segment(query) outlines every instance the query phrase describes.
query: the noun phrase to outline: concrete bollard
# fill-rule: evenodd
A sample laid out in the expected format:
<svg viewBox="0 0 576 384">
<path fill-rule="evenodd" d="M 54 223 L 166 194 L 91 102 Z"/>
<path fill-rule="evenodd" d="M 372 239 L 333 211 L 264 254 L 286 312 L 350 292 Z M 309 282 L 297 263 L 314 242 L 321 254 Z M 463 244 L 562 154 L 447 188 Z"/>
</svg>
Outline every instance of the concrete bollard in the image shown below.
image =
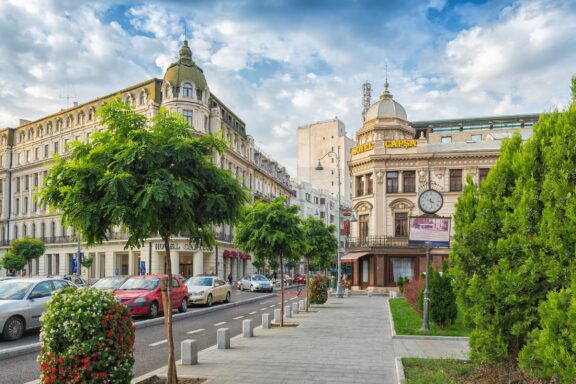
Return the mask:
<svg viewBox="0 0 576 384">
<path fill-rule="evenodd" d="M 274 323 L 279 324 L 281 321 L 281 309 L 275 309 L 274 312 Z"/>
<path fill-rule="evenodd" d="M 368 289 L 367 293 L 367 297 L 370 298 L 372 297 L 372 291 L 369 291 Z"/>
<path fill-rule="evenodd" d="M 198 364 L 198 349 L 197 340 L 188 339 L 181 342 L 181 355 L 182 365 L 194 365 Z"/>
<path fill-rule="evenodd" d="M 242 327 L 243 333 L 243 337 L 253 337 L 253 331 L 252 320 L 250 319 L 245 319 L 247 320 L 243 320 Z"/>
<path fill-rule="evenodd" d="M 286 318 L 291 318 L 292 316 L 291 306 L 290 305 L 286 305 L 288 306 L 285 306 L 284 311 L 285 312 L 284 314 Z"/>
<path fill-rule="evenodd" d="M 217 343 L 218 349 L 230 349 L 230 332 L 229 328 L 221 328 L 217 330 Z"/>
<path fill-rule="evenodd" d="M 345 290 L 345 297 L 350 297 L 350 291 L 347 287 Z"/>
<path fill-rule="evenodd" d="M 298 314 L 299 312 L 299 308 L 298 303 L 292 303 L 292 313 L 294 314 Z"/>
<path fill-rule="evenodd" d="M 304 300 L 299 300 L 299 311 L 305 311 L 305 305 Z"/>
<path fill-rule="evenodd" d="M 268 313 L 262 315 L 262 328 L 266 329 L 270 328 L 270 317 Z"/>
</svg>

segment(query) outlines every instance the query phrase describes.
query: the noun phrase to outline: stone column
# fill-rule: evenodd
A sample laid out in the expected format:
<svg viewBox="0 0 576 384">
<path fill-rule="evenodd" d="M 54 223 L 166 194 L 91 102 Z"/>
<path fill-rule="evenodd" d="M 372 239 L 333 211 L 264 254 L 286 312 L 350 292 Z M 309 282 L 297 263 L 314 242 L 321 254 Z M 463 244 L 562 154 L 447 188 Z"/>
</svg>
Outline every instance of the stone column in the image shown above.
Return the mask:
<svg viewBox="0 0 576 384">
<path fill-rule="evenodd" d="M 175 250 L 171 250 L 170 254 L 171 258 L 171 265 L 172 273 L 177 275 L 180 271 L 180 252 Z"/>
<path fill-rule="evenodd" d="M 115 253 L 112 251 L 109 251 L 105 252 L 105 276 L 115 276 L 116 257 Z"/>
<path fill-rule="evenodd" d="M 204 256 L 202 252 L 195 252 L 193 258 L 193 275 L 195 276 L 204 273 Z"/>
<path fill-rule="evenodd" d="M 136 268 L 135 267 L 135 261 L 136 257 L 134 252 L 133 250 L 129 250 L 128 259 L 128 266 L 129 264 L 128 273 L 130 275 L 137 275 L 139 274 L 139 270 Z"/>
</svg>

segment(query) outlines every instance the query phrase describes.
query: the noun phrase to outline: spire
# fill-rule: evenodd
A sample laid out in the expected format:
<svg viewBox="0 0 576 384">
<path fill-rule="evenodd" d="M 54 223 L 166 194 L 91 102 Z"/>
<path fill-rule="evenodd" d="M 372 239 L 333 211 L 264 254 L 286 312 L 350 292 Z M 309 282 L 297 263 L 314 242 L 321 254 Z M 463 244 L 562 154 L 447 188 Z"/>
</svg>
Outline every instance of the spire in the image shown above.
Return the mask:
<svg viewBox="0 0 576 384">
<path fill-rule="evenodd" d="M 388 87 L 389 87 L 387 69 L 387 61 L 385 64 L 385 76 L 384 89 L 382 94 L 380 97 L 380 99 L 392 99 L 393 97 L 393 95 L 389 92 Z"/>
<path fill-rule="evenodd" d="M 192 52 L 188 45 L 188 41 L 185 39 L 182 46 L 179 51 L 180 57 L 180 61 L 189 60 L 187 61 L 192 61 Z"/>
</svg>

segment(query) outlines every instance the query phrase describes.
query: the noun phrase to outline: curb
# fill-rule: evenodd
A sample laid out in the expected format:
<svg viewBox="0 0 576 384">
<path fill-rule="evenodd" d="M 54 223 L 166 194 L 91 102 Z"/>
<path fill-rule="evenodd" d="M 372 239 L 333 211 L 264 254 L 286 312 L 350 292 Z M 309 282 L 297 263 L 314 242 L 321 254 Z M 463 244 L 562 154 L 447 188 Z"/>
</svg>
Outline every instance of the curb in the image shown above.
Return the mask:
<svg viewBox="0 0 576 384">
<path fill-rule="evenodd" d="M 403 384 L 405 383 L 404 366 L 403 368 L 402 358 L 400 357 L 396 357 L 395 360 L 396 371 L 397 381 L 398 384 Z"/>
<path fill-rule="evenodd" d="M 197 311 L 173 315 L 173 321 L 179 321 L 188 318 L 200 316 L 209 313 L 246 304 L 276 296 L 277 295 L 273 293 L 248 299 L 242 301 L 219 305 L 214 307 L 211 307 Z M 40 350 L 41 343 L 37 343 L 0 350 L 0 360 L 3 360 L 35 352 Z M 141 329 L 164 323 L 164 317 L 159 317 L 155 319 L 145 320 L 134 324 L 136 329 Z"/>
</svg>

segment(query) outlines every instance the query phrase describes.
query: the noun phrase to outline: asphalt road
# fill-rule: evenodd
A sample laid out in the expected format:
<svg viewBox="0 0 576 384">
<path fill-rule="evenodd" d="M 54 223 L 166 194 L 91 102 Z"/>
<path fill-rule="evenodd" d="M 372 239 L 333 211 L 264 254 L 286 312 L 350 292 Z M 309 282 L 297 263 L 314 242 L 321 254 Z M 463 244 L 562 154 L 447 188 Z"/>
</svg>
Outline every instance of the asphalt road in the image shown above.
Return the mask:
<svg viewBox="0 0 576 384">
<path fill-rule="evenodd" d="M 196 339 L 200 350 L 204 349 L 216 344 L 216 332 L 218 328 L 230 328 L 231 336 L 242 333 L 242 320 L 252 318 L 254 327 L 261 325 L 261 314 L 270 313 L 272 320 L 274 308 L 279 308 L 280 301 L 279 296 L 266 298 L 250 303 L 228 308 L 201 315 L 180 320 L 173 323 L 173 331 L 176 359 L 180 359 L 180 342 L 186 339 Z M 164 323 L 136 330 L 135 357 L 134 373 L 136 377 L 166 365 L 167 361 L 167 344 Z M 0 382 L 4 384 L 22 384 L 39 379 L 39 366 L 37 362 L 37 352 L 32 353 L 3 360 L 0 360 Z M 232 302 L 256 296 L 264 296 L 259 293 L 233 291 Z M 38 342 L 38 333 L 26 336 L 28 343 Z M 195 307 L 188 310 L 193 311 L 200 309 Z M 1 348 L 5 348 L 2 341 Z"/>
</svg>

